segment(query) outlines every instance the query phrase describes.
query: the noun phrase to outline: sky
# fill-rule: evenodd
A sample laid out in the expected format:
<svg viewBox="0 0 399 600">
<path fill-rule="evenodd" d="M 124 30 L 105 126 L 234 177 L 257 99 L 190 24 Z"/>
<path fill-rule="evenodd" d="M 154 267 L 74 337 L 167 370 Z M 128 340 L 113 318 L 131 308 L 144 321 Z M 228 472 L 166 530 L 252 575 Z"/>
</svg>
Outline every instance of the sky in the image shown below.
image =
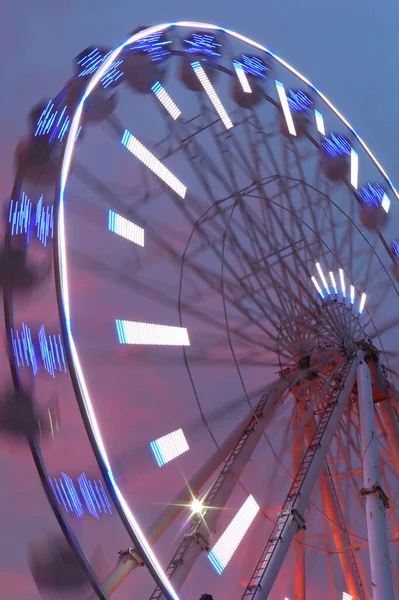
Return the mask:
<svg viewBox="0 0 399 600">
<path fill-rule="evenodd" d="M 399 128 L 397 118 L 397 68 L 399 49 L 396 32 L 399 13 L 399 5 L 391 0 L 342 0 L 318 2 L 314 0 L 273 0 L 257 5 L 235 4 L 222 0 L 216 3 L 205 0 L 190 7 L 178 1 L 135 4 L 119 0 L 109 3 L 99 0 L 38 1 L 35 5 L 18 0 L 4 3 L 0 29 L 3 51 L 0 66 L 1 83 L 0 190 L 2 198 L 7 199 L 13 182 L 13 153 L 16 145 L 26 132 L 26 116 L 31 107 L 43 98 L 54 96 L 70 76 L 72 58 L 91 43 L 111 47 L 121 41 L 128 32 L 139 26 L 186 19 L 215 23 L 239 32 L 261 43 L 289 62 L 316 85 L 350 121 L 396 183 L 397 158 L 396 145 Z M 191 393 L 188 382 L 161 365 L 146 364 L 144 377 L 134 378 L 136 400 L 131 400 L 126 390 L 118 396 L 124 381 L 128 386 L 131 380 L 125 377 L 126 357 L 114 349 L 111 356 L 106 321 L 131 311 L 133 296 L 124 296 L 119 287 L 106 285 L 89 270 L 82 269 L 72 276 L 73 301 L 89 382 L 112 456 L 124 456 L 120 478 L 145 527 L 152 522 L 155 506 L 169 501 L 172 488 L 177 490 L 187 476 L 195 470 L 187 457 L 180 462 L 181 471 L 160 475 L 155 483 L 146 442 L 175 427 L 180 404 L 171 402 L 159 419 L 161 398 L 173 399 Z M 48 507 L 26 448 L 0 439 L 0 522 L 1 538 L 0 561 L 0 596 L 9 600 L 36 600 L 40 597 L 27 569 L 27 543 L 55 531 L 57 527 Z M 43 447 L 50 474 L 63 470 L 73 477 L 83 471 L 97 473 L 66 375 L 56 386 L 62 410 L 62 432 L 55 444 Z M 129 545 L 117 516 L 99 520 L 71 521 L 88 555 L 95 556 L 101 574 L 114 565 L 117 550 Z M 93 196 L 88 207 L 77 199 L 74 205 L 76 212 L 71 221 L 79 232 L 75 237 L 76 249 L 107 256 L 119 252 L 116 245 L 103 248 L 97 227 L 102 215 L 91 208 L 95 200 Z M 115 595 L 116 600 L 127 600 L 137 588 L 144 597 L 149 597 L 152 588 L 144 572 L 133 575 Z M 19 304 L 20 314 L 34 322 L 40 320 L 43 307 L 54 306 L 54 292 L 48 292 L 44 297 L 38 296 L 29 308 Z M 191 423 L 198 456 L 211 451 L 209 444 L 203 442 L 197 407 L 189 406 L 184 422 Z M 126 164 L 113 165 L 111 151 L 107 175 L 127 190 L 133 173 Z M 214 374 L 215 395 L 232 394 L 224 375 Z M 52 381 L 43 378 L 38 384 L 38 393 L 45 403 L 54 390 Z M 229 431 L 231 423 L 226 419 L 216 422 L 220 439 Z M 281 581 L 272 600 L 280 600 L 287 591 Z M 150 302 L 141 304 L 142 313 L 151 316 L 153 307 Z M 259 453 L 251 466 L 255 475 L 263 460 Z M 202 594 L 198 578 L 189 583 L 198 595 Z M 319 582 L 316 577 L 310 600 L 316 600 Z M 50 308 L 50 324 L 56 328 L 56 311 Z M 249 559 L 249 549 L 242 558 L 242 572 Z M 209 574 L 209 584 L 220 590 L 214 576 Z M 238 495 L 231 506 L 239 506 L 243 499 Z M 167 541 L 173 542 L 179 531 L 174 530 Z M 130 254 L 122 252 L 118 259 L 129 260 Z M 269 498 L 267 509 L 272 509 L 274 498 Z M 213 398 L 209 398 L 207 410 L 212 410 Z M 3 363 L 2 374 L 6 383 L 7 372 Z M 112 366 L 122 358 L 124 366 Z M 163 558 L 166 562 L 167 552 L 163 547 Z M 164 308 L 163 318 L 170 316 Z M 110 358 L 110 366 L 103 365 Z"/>
</svg>

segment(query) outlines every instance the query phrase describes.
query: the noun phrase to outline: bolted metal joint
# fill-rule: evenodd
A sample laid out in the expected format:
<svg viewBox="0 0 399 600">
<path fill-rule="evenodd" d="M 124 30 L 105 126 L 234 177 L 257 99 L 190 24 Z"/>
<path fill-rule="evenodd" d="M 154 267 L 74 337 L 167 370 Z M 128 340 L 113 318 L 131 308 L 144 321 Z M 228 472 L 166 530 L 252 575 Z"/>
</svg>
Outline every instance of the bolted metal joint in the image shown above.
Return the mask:
<svg viewBox="0 0 399 600">
<path fill-rule="evenodd" d="M 366 496 L 371 494 L 375 494 L 379 496 L 383 503 L 385 508 L 389 509 L 390 504 L 389 503 L 389 499 L 388 497 L 380 485 L 377 483 L 376 485 L 375 483 L 372 487 L 366 488 L 362 488 L 360 491 L 361 496 Z"/>
<path fill-rule="evenodd" d="M 203 551 L 209 551 L 210 547 L 209 541 L 200 533 L 196 532 L 194 536 L 196 541 L 196 543 L 200 545 Z"/>
<path fill-rule="evenodd" d="M 363 350 L 365 354 L 365 359 L 367 363 L 370 360 L 378 361 L 379 355 L 379 353 L 377 349 L 371 342 L 372 341 L 367 341 L 363 340 L 363 341 L 358 342 L 358 345 L 359 349 Z"/>
<path fill-rule="evenodd" d="M 302 515 L 297 509 L 293 508 L 291 512 L 293 519 L 297 524 L 300 530 L 306 530 L 306 523 L 305 519 Z"/>
<path fill-rule="evenodd" d="M 133 560 L 137 565 L 138 566 L 143 567 L 144 563 L 134 547 L 129 547 L 128 549 L 119 551 L 118 554 L 120 562 L 124 559 Z"/>
</svg>

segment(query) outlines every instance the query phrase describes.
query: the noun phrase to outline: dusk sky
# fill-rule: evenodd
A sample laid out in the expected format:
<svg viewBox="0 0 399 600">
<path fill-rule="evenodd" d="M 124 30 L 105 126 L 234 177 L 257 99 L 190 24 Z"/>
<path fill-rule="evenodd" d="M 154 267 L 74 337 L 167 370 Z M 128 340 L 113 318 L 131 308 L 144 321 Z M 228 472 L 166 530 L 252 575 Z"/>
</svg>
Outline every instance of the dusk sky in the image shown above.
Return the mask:
<svg viewBox="0 0 399 600">
<path fill-rule="evenodd" d="M 31 4 L 25 0 L 4 0 L 0 18 L 0 37 L 4 53 L 0 66 L 1 136 L 0 191 L 2 199 L 8 200 L 14 177 L 14 147 L 26 133 L 26 119 L 30 108 L 44 98 L 56 96 L 72 74 L 72 59 L 90 44 L 114 48 L 136 27 L 180 20 L 193 20 L 222 25 L 262 44 L 292 65 L 319 88 L 350 122 L 375 155 L 397 186 L 399 120 L 397 116 L 399 43 L 397 33 L 399 5 L 395 0 L 270 0 L 254 3 L 203 0 L 190 6 L 178 0 L 135 3 L 122 0 L 107 3 L 103 0 L 39 0 Z M 209 435 L 202 426 L 187 378 L 182 369 L 147 361 L 145 353 L 123 354 L 116 345 L 112 326 L 115 318 L 135 319 L 133 310 L 140 311 L 140 321 L 177 322 L 176 311 L 127 293 L 113 281 L 108 283 L 83 265 L 71 269 L 72 305 L 88 382 L 111 458 L 115 457 L 115 471 L 145 530 L 153 520 L 159 507 L 170 500 L 196 470 L 187 454 L 172 473 L 155 469 L 147 442 L 186 424 L 191 433 L 198 459 L 212 452 Z M 27 545 L 59 530 L 42 491 L 28 449 L 0 438 L 0 600 L 38 600 L 40 596 L 27 566 Z M 56 390 L 61 406 L 62 430 L 54 444 L 46 443 L 42 449 L 50 474 L 56 476 L 63 470 L 75 479 L 82 471 L 97 478 L 99 474 L 87 441 L 67 374 L 56 378 L 41 378 L 36 391 L 44 405 Z M 73 207 L 74 249 L 87 255 L 97 255 L 113 266 L 126 264 L 133 254 L 113 238 L 104 247 L 106 231 L 100 210 L 95 209 L 96 195 L 84 197 L 83 187 L 75 194 Z M 101 577 L 115 565 L 118 551 L 129 546 L 129 540 L 114 510 L 113 516 L 70 521 L 88 555 L 93 558 Z M 127 162 L 117 164 L 111 147 L 110 153 L 83 155 L 90 166 L 98 165 L 108 182 L 115 182 L 117 192 L 127 190 L 136 173 Z M 47 326 L 59 332 L 54 290 L 34 298 L 31 306 L 18 303 L 19 320 L 42 324 L 44 307 L 48 314 Z M 194 600 L 207 590 L 204 581 L 221 594 L 214 600 L 227 600 L 227 589 L 236 594 L 236 589 L 216 582 L 217 576 L 202 565 L 198 575 L 189 580 L 193 593 L 180 596 L 186 600 Z M 117 600 L 146 599 L 154 588 L 143 569 L 134 573 L 113 596 Z M 212 382 L 215 396 L 208 396 L 204 382 L 203 394 L 207 397 L 206 412 L 213 414 L 218 396 L 223 402 L 240 397 L 225 372 L 214 372 Z M 222 440 L 246 411 L 244 406 L 231 416 L 214 420 L 218 439 Z M 164 566 L 180 532 L 175 528 L 159 551 Z M 259 451 L 244 478 L 247 483 L 265 462 Z M 281 600 L 290 593 L 281 577 L 270 600 Z M 241 557 L 242 579 L 248 576 L 251 549 L 245 548 Z M 282 497 L 271 493 L 265 509 L 272 518 Z M 308 600 L 316 600 L 324 588 L 323 579 L 316 577 Z M 276 444 L 284 442 L 284 411 L 277 417 L 281 433 Z M 6 387 L 9 375 L 5 358 L 1 365 L 2 383 Z M 135 357 L 145 363 L 143 370 L 130 364 Z M 244 498 L 236 496 L 230 510 L 241 505 Z M 178 402 L 184 395 L 190 398 L 189 406 Z M 156 132 L 149 126 L 148 139 L 156 138 Z M 104 139 L 100 135 L 89 139 L 88 144 Z M 266 495 L 266 481 L 259 493 Z M 269 451 L 266 461 L 274 461 Z M 182 240 L 175 239 L 178 248 Z"/>
</svg>

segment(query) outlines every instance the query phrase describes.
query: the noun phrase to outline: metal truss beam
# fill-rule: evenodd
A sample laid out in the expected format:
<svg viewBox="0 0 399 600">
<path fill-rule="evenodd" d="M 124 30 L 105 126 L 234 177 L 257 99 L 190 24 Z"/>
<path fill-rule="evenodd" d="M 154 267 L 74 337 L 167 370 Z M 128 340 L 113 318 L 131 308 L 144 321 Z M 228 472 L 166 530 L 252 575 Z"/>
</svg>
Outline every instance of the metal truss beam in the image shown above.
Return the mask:
<svg viewBox="0 0 399 600">
<path fill-rule="evenodd" d="M 253 573 L 242 598 L 254 600 L 267 600 L 271 591 L 277 576 L 296 533 L 305 526 L 304 514 L 309 504 L 311 494 L 323 467 L 330 446 L 346 406 L 356 379 L 356 373 L 359 362 L 364 356 L 364 352 L 359 350 L 353 359 L 344 362 L 334 388 L 327 402 L 316 429 L 275 525 Z"/>
<path fill-rule="evenodd" d="M 216 506 L 220 509 L 224 507 L 237 483 L 262 435 L 264 429 L 270 421 L 275 408 L 284 394 L 290 386 L 291 379 L 281 379 L 274 388 L 263 395 L 234 450 L 232 451 L 219 475 L 206 497 L 206 507 Z M 209 549 L 209 530 L 214 530 L 220 514 L 220 510 L 206 510 L 204 514 L 193 517 L 192 524 L 189 531 L 185 535 L 168 566 L 166 573 L 175 589 L 179 590 L 202 552 Z M 160 589 L 156 588 L 149 600 L 160 600 L 164 598 Z"/>
<path fill-rule="evenodd" d="M 366 516 L 369 544 L 369 553 L 374 600 L 395 600 L 394 590 L 389 551 L 385 512 L 388 505 L 388 500 L 382 489 L 382 484 L 379 460 L 379 452 L 375 420 L 370 370 L 367 364 L 363 359 L 357 369 L 357 381 L 359 405 L 361 441 L 361 447 L 363 463 L 363 483 L 364 487 L 361 492 L 365 499 L 366 507 Z"/>
</svg>

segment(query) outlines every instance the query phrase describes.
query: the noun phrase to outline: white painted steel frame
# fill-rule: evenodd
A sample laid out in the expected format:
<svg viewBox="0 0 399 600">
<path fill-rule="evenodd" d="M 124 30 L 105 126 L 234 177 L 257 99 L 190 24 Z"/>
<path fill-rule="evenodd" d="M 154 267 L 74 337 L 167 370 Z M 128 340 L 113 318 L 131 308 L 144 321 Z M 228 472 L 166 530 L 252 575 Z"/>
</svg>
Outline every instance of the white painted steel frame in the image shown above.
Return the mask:
<svg viewBox="0 0 399 600">
<path fill-rule="evenodd" d="M 294 541 L 293 553 L 294 563 L 294 596 L 295 600 L 306 600 L 306 573 L 305 550 L 304 542 L 305 540 L 305 532 L 302 530 L 298 532 Z M 305 450 L 305 442 L 304 437 L 305 435 L 303 418 L 297 425 L 293 432 L 292 465 L 292 477 L 294 478 L 300 467 Z"/>
<path fill-rule="evenodd" d="M 300 494 L 296 496 L 290 510 L 290 514 L 279 536 L 278 544 L 266 567 L 260 575 L 259 582 L 253 590 L 249 584 L 242 598 L 251 598 L 251 600 L 267 600 L 289 549 L 297 532 L 301 529 L 300 521 L 309 505 L 310 497 L 323 466 L 334 435 L 344 412 L 355 382 L 358 365 L 364 355 L 363 351 L 359 350 L 352 362 L 339 392 L 327 424 L 304 476 Z M 259 563 L 263 562 L 261 557 Z"/>
<path fill-rule="evenodd" d="M 149 528 L 146 533 L 147 538 L 151 544 L 155 544 L 181 513 L 192 501 L 192 493 L 195 497 L 204 485 L 208 482 L 223 462 L 229 456 L 241 438 L 250 417 L 246 415 L 207 461 L 202 466 L 188 483 L 165 509 Z M 124 555 L 119 561 L 115 567 L 103 582 L 103 589 L 109 595 L 113 593 L 123 582 L 128 575 L 140 565 L 133 557 Z M 95 600 L 97 596 L 91 595 L 89 600 Z"/>
<path fill-rule="evenodd" d="M 265 428 L 272 418 L 274 410 L 289 387 L 292 379 L 282 379 L 264 394 L 255 411 L 264 403 L 261 414 L 256 418 L 251 414 L 240 439 L 232 453 L 231 465 L 229 465 L 230 459 L 226 456 L 228 468 L 223 470 L 208 494 L 206 500 L 206 506 L 213 506 L 223 509 L 235 487 L 239 478 L 243 472 L 262 436 Z M 215 529 L 222 510 L 209 510 L 201 517 L 193 521 L 193 525 L 185 535 L 166 572 L 174 588 L 179 591 L 196 561 L 209 544 L 209 532 Z M 165 600 L 158 587 L 151 596 L 149 600 Z M 174 560 L 177 553 L 179 553 L 179 561 Z"/>
<path fill-rule="evenodd" d="M 363 482 L 364 488 L 362 492 L 365 498 L 366 508 L 366 516 L 369 544 L 369 552 L 373 593 L 373 600 L 396 600 L 394 591 L 385 514 L 386 504 L 382 491 L 382 487 L 377 434 L 374 412 L 374 405 L 372 391 L 370 369 L 363 359 L 357 367 L 357 381 L 360 421 L 361 445 L 363 464 Z"/>
<path fill-rule="evenodd" d="M 319 482 L 320 491 L 323 502 L 323 507 L 329 521 L 328 525 L 330 529 L 337 552 L 342 571 L 349 591 L 353 598 L 360 600 L 367 600 L 364 590 L 362 581 L 354 551 L 351 547 L 351 541 L 346 531 L 346 527 L 344 530 L 339 527 L 342 521 L 339 502 L 339 493 L 335 494 L 334 485 L 326 462 L 323 466 Z M 316 421 L 313 413 L 309 413 L 309 417 L 305 427 L 307 442 L 309 445 L 316 430 Z"/>
</svg>

